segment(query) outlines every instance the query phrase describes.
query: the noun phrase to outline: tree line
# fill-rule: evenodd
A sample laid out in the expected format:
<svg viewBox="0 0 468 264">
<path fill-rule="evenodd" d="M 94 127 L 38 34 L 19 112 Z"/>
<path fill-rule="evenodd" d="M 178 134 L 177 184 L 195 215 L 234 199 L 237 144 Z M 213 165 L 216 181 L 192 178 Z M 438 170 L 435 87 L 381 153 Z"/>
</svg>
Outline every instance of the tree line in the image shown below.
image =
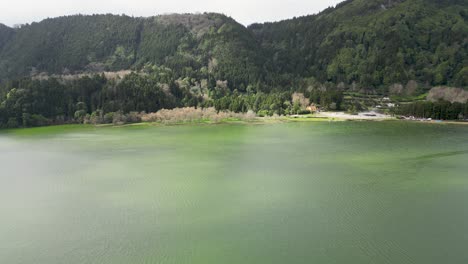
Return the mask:
<svg viewBox="0 0 468 264">
<path fill-rule="evenodd" d="M 411 116 L 418 118 L 432 119 L 439 120 L 464 120 L 468 119 L 468 103 L 460 103 L 456 102 L 452 103 L 447 101 L 441 101 L 443 100 L 435 102 L 425 101 L 416 102 L 402 105 L 397 108 L 395 112 L 398 115 L 410 117 Z"/>
<path fill-rule="evenodd" d="M 230 90 L 225 82 L 220 81 L 210 84 L 208 80 L 197 81 L 196 79 L 175 79 L 170 70 L 165 68 L 154 67 L 151 71 L 137 73 L 133 72 L 122 78 L 106 78 L 105 74 L 89 76 L 85 76 L 71 80 L 67 80 L 56 78 L 48 78 L 41 80 L 29 78 L 25 78 L 15 81 L 10 81 L 0 87 L 0 127 L 7 128 L 39 126 L 53 124 L 80 123 L 93 117 L 99 117 L 107 122 L 112 122 L 114 116 L 135 113 L 153 113 L 163 109 L 171 109 L 180 107 L 214 108 L 219 112 L 225 110 L 237 113 L 255 112 L 262 116 L 282 115 L 307 113 L 307 107 L 312 104 L 320 105 L 325 109 L 341 110 L 344 92 L 336 88 L 327 90 L 298 88 L 292 88 L 288 91 L 280 91 L 265 93 L 256 85 L 248 85 L 248 92 L 241 92 L 236 89 Z"/>
</svg>

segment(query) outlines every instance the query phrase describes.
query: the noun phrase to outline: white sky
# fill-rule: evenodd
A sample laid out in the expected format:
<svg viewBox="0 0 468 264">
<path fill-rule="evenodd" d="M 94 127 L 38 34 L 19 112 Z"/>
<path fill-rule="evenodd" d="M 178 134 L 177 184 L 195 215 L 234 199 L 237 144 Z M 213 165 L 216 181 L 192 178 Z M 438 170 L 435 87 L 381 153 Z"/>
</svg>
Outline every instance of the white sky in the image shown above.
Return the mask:
<svg viewBox="0 0 468 264">
<path fill-rule="evenodd" d="M 330 6 L 333 6 L 344 0 L 232 0 L 228 1 L 204 0 L 0 0 L 0 22 L 9 26 L 26 23 L 37 22 L 45 18 L 76 14 L 100 14 L 104 13 L 123 14 L 138 16 L 150 16 L 167 13 L 180 13 L 213 12 L 223 13 L 232 17 L 242 24 L 247 25 L 257 22 L 276 21 L 293 17 L 317 13 Z"/>
</svg>

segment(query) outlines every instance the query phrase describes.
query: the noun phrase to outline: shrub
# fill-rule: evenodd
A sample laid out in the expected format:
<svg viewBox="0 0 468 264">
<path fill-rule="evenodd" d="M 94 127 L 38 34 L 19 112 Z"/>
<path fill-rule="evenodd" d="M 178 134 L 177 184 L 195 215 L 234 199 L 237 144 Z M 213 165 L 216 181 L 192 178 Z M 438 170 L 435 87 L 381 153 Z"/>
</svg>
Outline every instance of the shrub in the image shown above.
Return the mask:
<svg viewBox="0 0 468 264">
<path fill-rule="evenodd" d="M 74 117 L 77 122 L 82 123 L 84 122 L 84 118 L 85 118 L 87 113 L 86 112 L 85 110 L 79 110 L 74 113 Z"/>
<path fill-rule="evenodd" d="M 204 120 L 207 120 L 215 122 L 219 122 L 226 119 L 233 118 L 245 120 L 253 120 L 256 116 L 254 112 L 250 111 L 247 113 L 236 113 L 229 111 L 222 111 L 218 112 L 214 107 L 206 108 L 200 108 L 188 107 L 186 108 L 178 108 L 170 110 L 163 109 L 155 113 L 141 113 L 141 120 L 144 122 L 150 122 L 173 123 L 192 122 Z"/>
<path fill-rule="evenodd" d="M 258 112 L 258 116 L 261 117 L 265 117 L 269 115 L 269 114 L 268 110 L 262 110 Z"/>
<path fill-rule="evenodd" d="M 137 112 L 131 112 L 126 115 L 126 122 L 129 123 L 137 123 L 141 122 L 142 119 L 140 114 Z"/>
<path fill-rule="evenodd" d="M 34 115 L 31 115 L 31 126 L 35 126 L 33 127 L 40 126 L 45 126 L 50 124 L 50 120 L 41 115 L 36 114 L 32 114 Z"/>
<path fill-rule="evenodd" d="M 122 125 L 126 123 L 126 117 L 123 113 L 122 111 L 118 111 L 114 113 L 112 123 L 115 125 Z"/>
<path fill-rule="evenodd" d="M 306 115 L 311 114 L 311 111 L 307 110 L 301 110 L 297 113 L 300 115 Z"/>
<path fill-rule="evenodd" d="M 9 118 L 7 123 L 6 126 L 8 128 L 17 128 L 19 127 L 18 120 L 15 118 Z"/>
<path fill-rule="evenodd" d="M 103 120 L 105 124 L 109 124 L 113 123 L 114 116 L 114 112 L 108 112 L 110 113 L 106 113 L 103 118 Z"/>
<path fill-rule="evenodd" d="M 96 110 L 90 115 L 89 122 L 92 124 L 99 124 L 104 123 L 104 118 L 103 111 L 101 110 Z"/>
</svg>

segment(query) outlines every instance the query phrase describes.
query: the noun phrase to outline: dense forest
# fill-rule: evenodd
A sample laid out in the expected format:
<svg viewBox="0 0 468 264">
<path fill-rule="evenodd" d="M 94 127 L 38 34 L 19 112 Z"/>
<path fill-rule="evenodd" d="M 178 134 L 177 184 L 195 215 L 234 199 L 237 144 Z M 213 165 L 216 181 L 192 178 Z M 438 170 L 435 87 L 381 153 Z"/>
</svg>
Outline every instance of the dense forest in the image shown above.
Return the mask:
<svg viewBox="0 0 468 264">
<path fill-rule="evenodd" d="M 217 82 L 214 87 L 209 88 L 208 83 L 199 84 L 187 78 L 182 80 L 175 79 L 171 69 L 153 67 L 142 74 L 132 73 L 121 79 L 109 79 L 102 75 L 87 76 L 66 81 L 62 79 L 50 78 L 43 80 L 34 80 L 27 78 L 17 81 L 8 82 L 5 87 L 7 92 L 0 107 L 0 126 L 7 128 L 23 127 L 80 122 L 98 116 L 107 123 L 112 123 L 114 114 L 124 115 L 130 113 L 151 113 L 163 109 L 170 109 L 178 107 L 200 107 L 207 108 L 212 107 L 219 111 L 227 110 L 238 113 L 254 112 L 261 116 L 296 114 L 304 113 L 306 107 L 312 103 L 331 106 L 334 110 L 340 109 L 343 101 L 343 92 L 334 90 L 324 91 L 316 90 L 304 93 L 274 92 L 267 93 L 258 91 L 256 86 L 249 88 L 249 92 L 241 93 L 237 90 L 231 91 L 227 86 L 226 82 Z"/>
<path fill-rule="evenodd" d="M 360 107 L 344 102 L 344 92 L 402 96 L 414 96 L 425 93 L 435 86 L 448 86 L 468 89 L 468 2 L 463 0 L 349 0 L 318 14 L 273 23 L 257 24 L 246 27 L 224 15 L 214 13 L 165 15 L 146 18 L 113 15 L 71 16 L 48 19 L 41 22 L 10 28 L 0 24 L 0 127 L 30 126 L 81 121 L 88 115 L 113 113 L 154 112 L 164 108 L 185 107 L 214 107 L 218 110 L 241 112 L 253 111 L 261 115 L 290 114 L 305 111 L 305 102 L 320 105 L 322 109 L 351 110 Z M 440 118 L 456 116 L 448 113 Z M 304 97 L 295 101 L 294 95 Z"/>
<path fill-rule="evenodd" d="M 288 80 L 293 76 L 313 76 L 321 82 L 329 81 L 348 85 L 355 83 L 362 88 L 386 92 L 389 86 L 396 83 L 406 84 L 410 79 L 429 86 L 446 85 L 465 87 L 468 85 L 468 41 L 468 2 L 461 0 L 450 1 L 420 0 L 349 0 L 340 4 L 335 8 L 330 8 L 315 16 L 302 17 L 280 22 L 249 26 L 261 41 L 264 50 L 269 52 L 267 64 L 272 77 Z"/>
<path fill-rule="evenodd" d="M 446 101 L 432 102 L 428 101 L 426 102 L 418 102 L 409 104 L 405 104 L 401 106 L 397 109 L 397 114 L 409 117 L 442 120 L 465 120 L 468 116 L 468 103 L 459 103 L 457 102 L 453 103 Z"/>
</svg>

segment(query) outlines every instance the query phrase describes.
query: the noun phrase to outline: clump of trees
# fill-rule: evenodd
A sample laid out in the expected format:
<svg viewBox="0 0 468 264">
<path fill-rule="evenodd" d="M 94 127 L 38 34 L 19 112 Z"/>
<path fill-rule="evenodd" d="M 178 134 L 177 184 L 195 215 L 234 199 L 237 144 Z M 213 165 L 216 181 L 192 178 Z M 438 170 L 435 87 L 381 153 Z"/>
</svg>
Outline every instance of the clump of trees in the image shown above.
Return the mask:
<svg viewBox="0 0 468 264">
<path fill-rule="evenodd" d="M 395 109 L 395 114 L 403 116 L 411 116 L 419 118 L 430 118 L 438 120 L 464 120 L 468 119 L 468 103 L 460 103 L 456 102 L 452 103 L 447 101 L 440 101 L 434 102 L 426 101 L 417 102 L 408 104 L 404 104 Z"/>
<path fill-rule="evenodd" d="M 253 111 L 249 111 L 246 113 L 235 113 L 227 110 L 223 111 L 217 111 L 214 107 L 206 108 L 201 108 L 187 107 L 185 108 L 177 108 L 169 110 L 167 109 L 162 109 L 155 113 L 144 114 L 143 113 L 141 117 L 142 121 L 146 122 L 175 123 L 180 123 L 195 122 L 204 121 L 219 122 L 223 120 L 232 119 L 236 119 L 250 121 L 255 119 L 256 115 Z"/>
<path fill-rule="evenodd" d="M 448 101 L 453 103 L 456 102 L 460 103 L 464 103 L 468 101 L 468 91 L 465 90 L 460 88 L 446 87 L 435 87 L 430 90 L 430 91 L 427 97 L 428 100 L 431 101 L 435 102 L 440 100 L 444 101 Z"/>
</svg>

